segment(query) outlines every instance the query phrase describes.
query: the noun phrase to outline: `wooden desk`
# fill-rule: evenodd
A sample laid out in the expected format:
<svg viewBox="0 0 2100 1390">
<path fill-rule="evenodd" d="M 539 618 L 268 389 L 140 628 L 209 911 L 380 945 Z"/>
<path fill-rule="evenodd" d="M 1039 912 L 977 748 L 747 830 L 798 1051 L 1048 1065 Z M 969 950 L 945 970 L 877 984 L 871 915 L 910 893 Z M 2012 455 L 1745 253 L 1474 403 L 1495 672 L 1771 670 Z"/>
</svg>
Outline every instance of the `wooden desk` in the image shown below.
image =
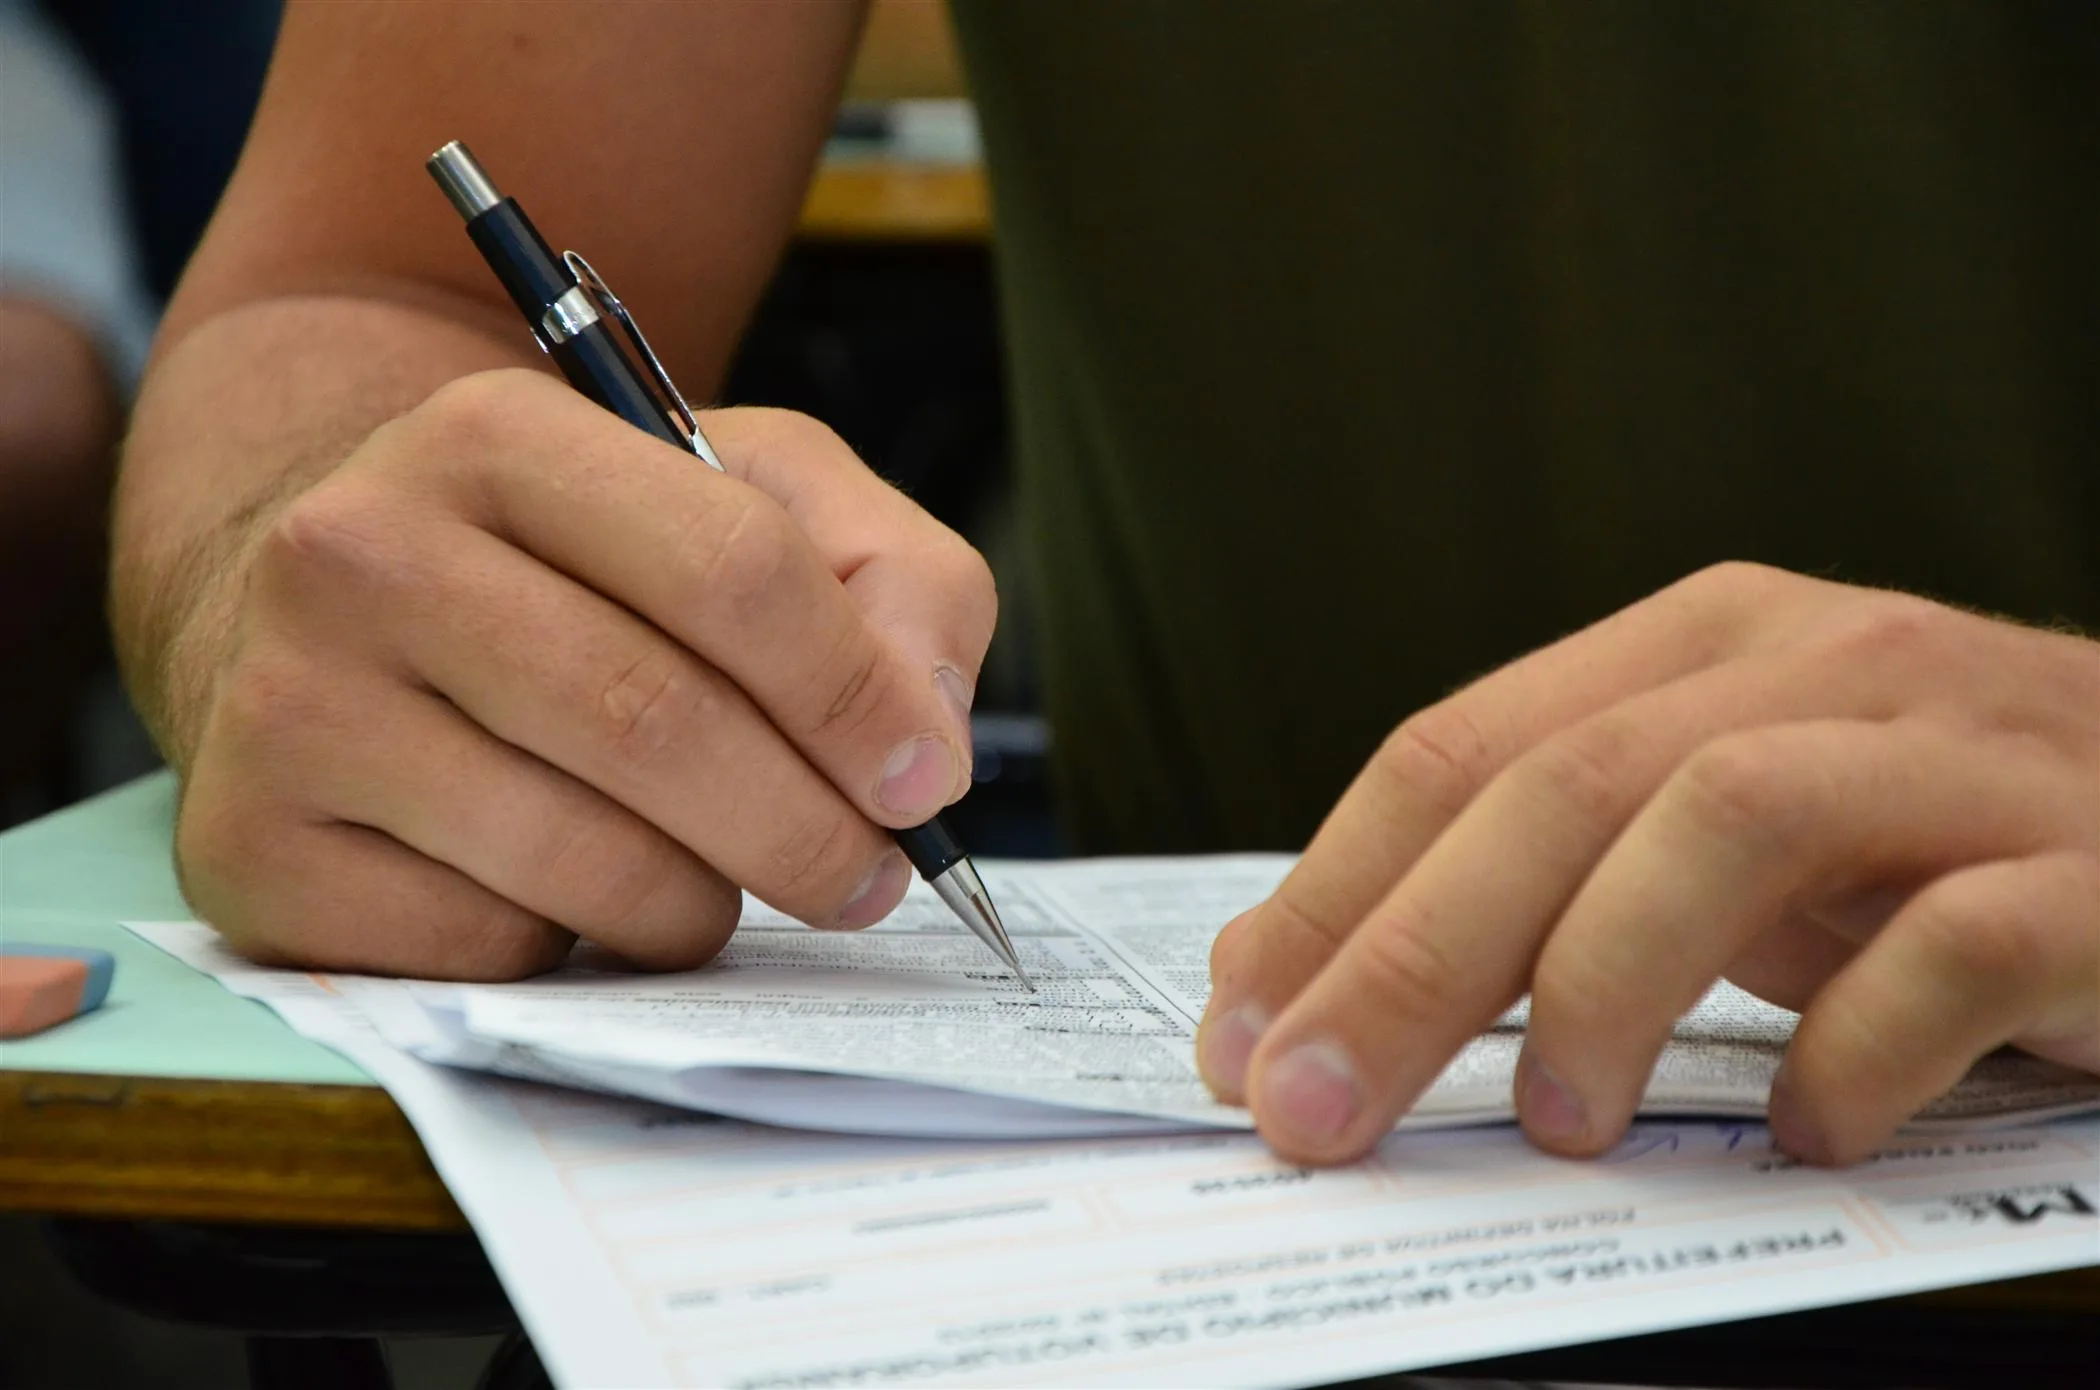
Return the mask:
<svg viewBox="0 0 2100 1390">
<path fill-rule="evenodd" d="M 818 170 L 801 211 L 797 235 L 806 240 L 832 242 L 984 242 L 990 237 L 989 197 L 984 171 L 979 165 L 938 165 L 882 160 L 828 162 Z"/>
<path fill-rule="evenodd" d="M 358 1067 L 291 1032 L 262 1006 L 236 997 L 131 935 L 118 922 L 187 917 L 166 852 L 173 811 L 173 779 L 160 775 L 0 837 L 0 938 L 96 946 L 118 957 L 110 999 L 101 1010 L 34 1038 L 0 1044 L 0 1209 L 67 1215 L 266 1222 L 418 1230 L 463 1228 L 462 1219 L 398 1108 Z"/>
<path fill-rule="evenodd" d="M 386 1093 L 373 1086 L 0 1071 L 0 1208 L 55 1215 L 333 1226 L 395 1230 L 454 1230 L 467 1226 L 407 1121 Z"/>
<path fill-rule="evenodd" d="M 820 168 L 800 215 L 799 236 L 813 241 L 920 242 L 984 241 L 990 233 L 989 205 L 983 169 L 976 165 L 942 165 L 875 159 L 829 160 Z M 967 96 L 964 75 L 945 4 L 940 0 L 873 0 L 844 95 L 849 102 L 884 102 L 915 99 L 958 99 Z"/>
<path fill-rule="evenodd" d="M 0 1045 L 0 1208 L 48 1214 L 281 1223 L 403 1230 L 457 1230 L 465 1225 L 399 1109 L 353 1065 L 296 1035 L 259 1004 L 239 998 L 122 930 L 118 921 L 185 917 L 165 849 L 174 808 L 172 780 L 160 775 L 0 837 L 0 937 L 97 945 L 119 957 L 111 998 L 102 1011 L 33 1039 Z M 1912 1297 L 1933 1306 L 1995 1311 L 2100 1313 L 2100 1266 Z"/>
</svg>

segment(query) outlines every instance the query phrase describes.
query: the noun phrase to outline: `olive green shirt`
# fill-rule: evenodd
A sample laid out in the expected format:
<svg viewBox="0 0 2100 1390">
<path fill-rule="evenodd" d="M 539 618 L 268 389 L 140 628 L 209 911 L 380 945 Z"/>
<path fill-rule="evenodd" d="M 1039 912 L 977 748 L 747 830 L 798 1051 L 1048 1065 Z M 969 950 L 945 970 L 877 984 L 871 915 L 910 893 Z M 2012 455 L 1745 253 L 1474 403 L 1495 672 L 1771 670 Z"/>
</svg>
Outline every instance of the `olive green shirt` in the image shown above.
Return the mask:
<svg viewBox="0 0 2100 1390">
<path fill-rule="evenodd" d="M 956 0 L 957 21 L 987 144 L 1018 445 L 1060 797 L 1081 850 L 1299 847 L 1381 737 L 1409 712 L 1511 658 L 1724 557 L 1915 590 L 2027 618 L 2100 623 L 2100 7 L 2089 3 L 1405 3 L 1401 0 Z"/>
</svg>

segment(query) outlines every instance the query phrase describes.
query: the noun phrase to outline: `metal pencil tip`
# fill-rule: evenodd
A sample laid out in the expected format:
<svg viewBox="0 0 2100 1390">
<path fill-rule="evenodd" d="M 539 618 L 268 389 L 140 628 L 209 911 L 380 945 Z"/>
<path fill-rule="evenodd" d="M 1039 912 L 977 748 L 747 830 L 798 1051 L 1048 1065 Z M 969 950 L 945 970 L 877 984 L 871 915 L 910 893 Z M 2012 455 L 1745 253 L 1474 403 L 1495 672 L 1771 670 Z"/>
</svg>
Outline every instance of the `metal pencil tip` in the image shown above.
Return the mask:
<svg viewBox="0 0 2100 1390">
<path fill-rule="evenodd" d="M 967 926 L 1001 961 L 1031 993 L 1039 992 L 1022 966 L 998 912 L 974 867 L 968 859 L 962 859 L 938 876 L 932 884 L 938 894 Z"/>
</svg>

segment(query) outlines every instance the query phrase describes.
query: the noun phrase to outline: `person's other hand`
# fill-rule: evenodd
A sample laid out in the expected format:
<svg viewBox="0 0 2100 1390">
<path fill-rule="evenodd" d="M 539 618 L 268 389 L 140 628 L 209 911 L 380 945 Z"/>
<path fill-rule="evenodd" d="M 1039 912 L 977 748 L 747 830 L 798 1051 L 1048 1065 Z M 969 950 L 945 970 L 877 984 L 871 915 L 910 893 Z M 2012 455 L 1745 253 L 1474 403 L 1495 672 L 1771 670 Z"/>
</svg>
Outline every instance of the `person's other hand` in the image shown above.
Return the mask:
<svg viewBox="0 0 2100 1390">
<path fill-rule="evenodd" d="M 1596 1155 L 1622 1136 L 1675 1020 L 1720 976 L 1803 1014 L 1769 1102 L 1775 1139 L 1796 1157 L 1835 1164 L 1856 1160 L 1999 1044 L 2100 1071 L 2100 644 L 1890 594 L 1734 563 L 1705 572 L 1495 673 L 1402 724 L 1353 784 L 1275 896 L 1227 926 L 1212 954 L 1214 993 L 1198 1042 L 1199 1065 L 1221 1098 L 1249 1103 L 1262 1134 L 1285 1156 L 1314 1163 L 1347 1160 L 1368 1150 L 1475 1034 L 1529 989 L 1531 1023 L 1515 1081 L 1519 1118 L 1535 1143 L 1566 1155 Z"/>
<path fill-rule="evenodd" d="M 578 933 L 648 968 L 690 967 L 716 953 L 737 923 L 741 887 L 814 926 L 863 927 L 889 912 L 907 888 L 909 867 L 882 828 L 920 824 L 968 787 L 967 707 L 996 613 L 990 571 L 970 547 L 870 472 L 821 424 L 780 411 L 723 410 L 703 421 L 729 474 L 638 432 L 565 386 L 527 370 L 464 376 L 376 431 L 347 460 L 286 505 L 251 551 L 231 655 L 218 670 L 186 775 L 177 833 L 178 868 L 193 906 L 234 944 L 256 956 L 326 967 L 454 978 L 510 978 L 554 964 Z"/>
</svg>

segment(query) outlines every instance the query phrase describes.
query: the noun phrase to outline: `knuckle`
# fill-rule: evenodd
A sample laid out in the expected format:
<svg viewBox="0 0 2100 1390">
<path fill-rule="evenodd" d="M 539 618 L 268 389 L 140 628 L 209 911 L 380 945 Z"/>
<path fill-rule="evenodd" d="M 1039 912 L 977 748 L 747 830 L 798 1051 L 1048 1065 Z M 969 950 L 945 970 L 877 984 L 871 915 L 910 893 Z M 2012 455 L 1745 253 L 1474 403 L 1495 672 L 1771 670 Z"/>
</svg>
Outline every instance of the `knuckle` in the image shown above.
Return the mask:
<svg viewBox="0 0 2100 1390">
<path fill-rule="evenodd" d="M 1900 671 L 1938 668 L 1946 657 L 1950 631 L 1959 617 L 1954 611 L 1931 601 L 1904 594 L 1873 594 L 1835 622 L 1825 637 L 1825 658 L 1847 668 L 1883 671 Z"/>
<path fill-rule="evenodd" d="M 1607 1038 L 1625 1031 L 1628 1019 L 1625 977 L 1606 972 L 1597 956 L 1580 950 L 1568 950 L 1549 940 L 1536 965 L 1530 987 L 1532 1020 L 1546 1020 L 1562 1037 L 1582 1041 Z"/>
<path fill-rule="evenodd" d="M 549 384 L 538 373 L 524 368 L 506 368 L 473 373 L 447 382 L 431 393 L 408 417 L 422 444 L 443 456 L 470 456 L 490 449 L 513 437 L 520 426 L 519 413 L 534 398 L 535 388 Z"/>
<path fill-rule="evenodd" d="M 1751 561 L 1727 560 L 1707 565 L 1671 586 L 1686 596 L 1728 604 L 1761 596 L 1794 576 L 1775 567 Z"/>
<path fill-rule="evenodd" d="M 1631 792 L 1627 769 L 1638 733 L 1621 720 L 1597 719 L 1549 739 L 1524 757 L 1515 769 L 1515 778 L 1553 806 L 1567 810 L 1585 823 L 1616 823 L 1624 817 Z"/>
<path fill-rule="evenodd" d="M 206 919 L 216 919 L 215 907 L 230 884 L 237 882 L 244 868 L 255 861 L 242 850 L 251 842 L 238 801 L 211 793 L 193 778 L 182 798 L 175 825 L 174 844 L 176 872 L 185 898 Z"/>
<path fill-rule="evenodd" d="M 507 907 L 460 914 L 442 928 L 447 940 L 446 972 L 456 979 L 499 983 L 525 979 L 545 972 L 559 964 L 574 941 L 565 928 L 534 919 L 521 910 Z"/>
<path fill-rule="evenodd" d="M 952 550 L 956 591 L 966 594 L 973 600 L 995 611 L 998 603 L 998 593 L 996 575 L 987 558 L 975 547 L 957 535 Z"/>
<path fill-rule="evenodd" d="M 705 724 L 705 707 L 709 697 L 707 682 L 672 652 L 649 649 L 613 671 L 600 686 L 588 713 L 616 766 L 631 774 L 645 774 L 664 754 Z"/>
<path fill-rule="evenodd" d="M 709 613 L 737 628 L 755 625 L 782 591 L 778 582 L 796 557 L 798 536 L 782 511 L 753 494 L 715 500 L 699 509 L 689 521 L 675 551 L 677 567 L 691 575 L 691 587 L 686 592 L 692 611 Z"/>
<path fill-rule="evenodd" d="M 1355 934 L 1344 955 L 1345 968 L 1360 992 L 1374 996 L 1383 1010 L 1408 1018 L 1434 1019 L 1447 1014 L 1461 987 L 1460 971 L 1450 952 L 1420 931 L 1375 928 Z"/>
<path fill-rule="evenodd" d="M 433 874 L 398 856 L 382 832 L 338 825 L 328 832 L 329 845 L 309 847 L 309 873 L 286 888 L 296 908 L 276 914 L 288 924 L 275 933 L 277 947 L 306 967 L 465 980 L 516 980 L 557 965 L 574 938 L 567 929 L 477 883 L 447 865 Z M 362 892 L 315 891 L 313 868 L 323 868 L 330 879 L 358 883 Z"/>
<path fill-rule="evenodd" d="M 292 889 L 299 910 L 277 914 L 291 924 L 271 931 L 269 946 L 290 962 L 304 967 L 467 981 L 510 981 L 541 973 L 558 964 L 575 938 L 569 930 L 448 870 L 437 877 L 402 873 L 396 865 L 367 861 L 364 899 L 336 894 L 322 898 L 307 889 Z"/>
<path fill-rule="evenodd" d="M 271 588 L 302 594 L 322 587 L 332 592 L 370 592 L 399 582 L 403 563 L 400 518 L 363 489 L 335 482 L 316 486 L 285 505 L 265 531 L 255 557 L 259 575 Z"/>
<path fill-rule="evenodd" d="M 2048 956 L 2044 916 L 2003 889 L 1999 875 L 1958 876 L 1934 885 L 1919 896 L 1909 913 L 1927 951 L 1951 977 L 1973 981 L 1993 981 L 2032 974 Z"/>
<path fill-rule="evenodd" d="M 945 591 L 955 595 L 971 609 L 983 611 L 989 617 L 997 613 L 998 593 L 995 573 L 984 555 L 960 536 L 950 532 L 940 561 Z"/>
<path fill-rule="evenodd" d="M 213 733 L 231 736 L 237 745 L 276 748 L 297 740 L 323 738 L 341 730 L 343 720 L 328 701 L 329 682 L 318 677 L 308 664 L 288 654 L 251 650 L 242 653 L 222 675 L 213 693 L 210 719 Z"/>
<path fill-rule="evenodd" d="M 778 407 L 749 406 L 737 408 L 738 425 L 755 451 L 802 457 L 832 457 L 859 467 L 865 467 L 839 434 L 823 421 L 802 412 Z"/>
<path fill-rule="evenodd" d="M 1336 913 L 1319 911 L 1307 898 L 1320 896 L 1305 884 L 1287 879 L 1257 914 L 1262 939 L 1275 942 L 1290 954 L 1309 954 L 1323 958 L 1339 948 L 1358 925 L 1353 921 L 1336 921 Z"/>
<path fill-rule="evenodd" d="M 1854 1112 L 1914 1069 L 1918 1060 L 1912 1049 L 1897 1043 L 1871 1010 L 1843 992 L 1834 992 L 1815 1006 L 1813 1036 L 1798 1034 L 1785 1059 L 1797 1099 L 1827 1115 L 1842 1115 Z"/>
<path fill-rule="evenodd" d="M 868 867 L 851 813 L 841 806 L 787 824 L 768 846 L 764 867 L 766 891 L 796 903 L 833 909 L 842 908 Z"/>
<path fill-rule="evenodd" d="M 1000 605 L 996 577 L 988 561 L 977 549 L 949 531 L 932 562 L 932 573 L 956 618 L 956 634 L 967 650 L 957 654 L 980 657 L 990 644 L 996 626 Z"/>
<path fill-rule="evenodd" d="M 819 678 L 818 687 L 832 692 L 819 709 L 809 732 L 816 734 L 851 734 L 885 705 L 894 681 L 885 677 L 886 666 L 879 648 L 872 641 L 848 641 L 841 644 L 841 653 L 829 664 L 835 671 Z"/>
<path fill-rule="evenodd" d="M 1785 737 L 1755 731 L 1719 738 L 1696 750 L 1675 775 L 1672 800 L 1697 827 L 1718 839 L 1778 846 L 1795 843 L 1809 827 L 1828 821 L 1837 787 L 1815 759 L 1800 757 Z"/>
<path fill-rule="evenodd" d="M 570 816 L 549 827 L 549 841 L 529 862 L 547 882 L 583 886 L 581 909 L 588 920 L 564 924 L 577 929 L 656 924 L 661 908 L 670 900 L 684 864 L 668 841 L 612 816 Z"/>
<path fill-rule="evenodd" d="M 1446 701 L 1420 711 L 1402 722 L 1384 741 L 1372 763 L 1379 773 L 1393 781 L 1409 799 L 1426 800 L 1449 819 L 1458 815 L 1493 775 L 1496 760 L 1493 746 L 1473 716 L 1454 701 Z"/>
<path fill-rule="evenodd" d="M 1813 581 L 1780 568 L 1733 559 L 1704 567 L 1658 593 L 1651 601 L 1658 611 L 1673 614 L 1674 640 L 1682 646 L 1686 657 L 1705 665 L 1724 659 L 1771 625 L 1777 614 L 1787 611 Z"/>
<path fill-rule="evenodd" d="M 1230 977 L 1258 987 L 1289 990 L 1331 958 L 1348 937 L 1356 923 L 1335 924 L 1307 908 L 1288 881 L 1266 901 L 1231 921 L 1211 944 L 1210 965 L 1213 981 Z"/>
<path fill-rule="evenodd" d="M 2060 632 L 2016 631 L 2008 634 L 2020 642 L 2018 702 L 1989 712 L 1991 729 L 2039 738 L 2058 749 L 2074 749 L 2088 759 L 2100 753 L 2100 729 L 2089 713 L 2100 704 L 2100 642 Z"/>
</svg>

